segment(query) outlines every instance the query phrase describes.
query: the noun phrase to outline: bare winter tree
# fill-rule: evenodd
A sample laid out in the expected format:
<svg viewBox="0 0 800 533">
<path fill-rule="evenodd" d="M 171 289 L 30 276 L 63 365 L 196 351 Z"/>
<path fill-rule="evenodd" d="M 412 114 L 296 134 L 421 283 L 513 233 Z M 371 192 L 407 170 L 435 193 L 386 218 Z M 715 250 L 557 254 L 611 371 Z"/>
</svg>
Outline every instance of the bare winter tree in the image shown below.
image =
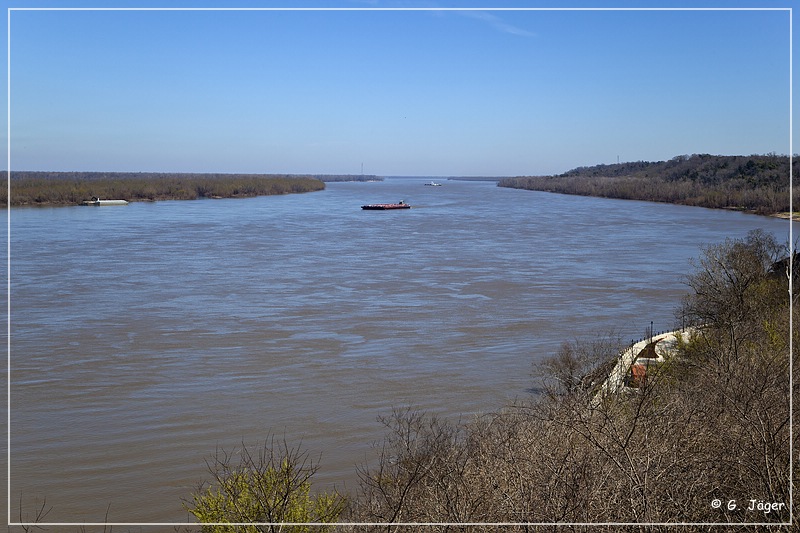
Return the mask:
<svg viewBox="0 0 800 533">
<path fill-rule="evenodd" d="M 563 529 L 586 530 L 578 524 L 615 523 L 614 530 L 669 530 L 672 523 L 697 523 L 685 530 L 707 531 L 702 524 L 725 523 L 728 531 L 752 531 L 754 522 L 799 527 L 797 516 L 789 507 L 790 466 L 799 467 L 791 456 L 789 397 L 800 385 L 789 382 L 790 334 L 796 347 L 800 336 L 789 328 L 788 278 L 774 275 L 774 265 L 783 251 L 770 236 L 756 231 L 744 239 L 708 247 L 687 282 L 692 291 L 682 311 L 705 326 L 691 340 L 679 344 L 677 356 L 648 369 L 648 379 L 638 387 L 593 403 L 592 374 L 619 349 L 608 344 L 565 343 L 557 354 L 543 364 L 544 395 L 463 424 L 453 424 L 411 412 L 397 412 L 387 423 L 390 433 L 380 451 L 377 466 L 361 471 L 362 487 L 354 517 L 391 524 L 429 522 L 446 523 L 428 529 L 444 531 L 468 523 L 513 523 L 504 529 L 521 531 Z"/>
</svg>

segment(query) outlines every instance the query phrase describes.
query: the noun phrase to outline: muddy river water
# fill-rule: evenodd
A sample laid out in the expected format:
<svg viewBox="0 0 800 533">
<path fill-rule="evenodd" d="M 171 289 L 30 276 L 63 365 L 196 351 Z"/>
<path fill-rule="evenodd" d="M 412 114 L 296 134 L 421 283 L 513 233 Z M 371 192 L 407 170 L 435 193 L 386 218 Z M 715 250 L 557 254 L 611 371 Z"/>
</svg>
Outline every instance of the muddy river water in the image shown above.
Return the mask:
<svg viewBox="0 0 800 533">
<path fill-rule="evenodd" d="M 687 288 L 681 283 L 702 246 L 762 228 L 787 241 L 789 222 L 739 213 L 651 203 L 578 197 L 498 188 L 494 183 L 441 180 L 443 187 L 423 186 L 432 178 L 391 178 L 379 183 L 330 183 L 324 192 L 248 199 L 142 203 L 111 207 L 14 208 L 11 212 L 11 497 L 14 519 L 46 500 L 51 522 L 185 522 L 188 518 L 182 502 L 206 475 L 205 459 L 221 448 L 256 442 L 273 433 L 308 450 L 321 466 L 315 483 L 354 491 L 357 465 L 374 458 L 372 445 L 384 436 L 378 418 L 406 405 L 450 418 L 485 413 L 531 393 L 533 367 L 566 340 L 616 331 L 625 340 L 641 337 L 650 324 L 663 331 L 676 325 L 674 312 Z M 408 211 L 361 211 L 361 204 L 403 201 L 414 206 Z"/>
</svg>

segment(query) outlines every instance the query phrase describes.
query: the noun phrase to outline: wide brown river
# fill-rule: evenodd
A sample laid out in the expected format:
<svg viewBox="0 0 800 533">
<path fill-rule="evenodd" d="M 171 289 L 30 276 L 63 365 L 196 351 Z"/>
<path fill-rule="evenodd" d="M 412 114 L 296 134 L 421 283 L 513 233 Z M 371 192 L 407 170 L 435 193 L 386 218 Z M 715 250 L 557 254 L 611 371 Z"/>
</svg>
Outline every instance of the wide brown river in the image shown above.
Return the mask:
<svg viewBox="0 0 800 533">
<path fill-rule="evenodd" d="M 354 491 L 357 465 L 374 459 L 372 445 L 385 435 L 378 418 L 406 406 L 449 417 L 469 417 L 531 394 L 533 367 L 566 340 L 616 331 L 625 341 L 642 336 L 652 320 L 657 331 L 676 326 L 674 312 L 687 288 L 681 283 L 702 245 L 745 236 L 750 229 L 763 228 L 787 242 L 789 222 L 733 212 L 650 203 L 578 197 L 498 188 L 491 182 L 443 181 L 443 187 L 423 186 L 430 178 L 394 178 L 378 183 L 331 183 L 324 192 L 248 199 L 142 203 L 118 207 L 15 208 L 11 210 L 10 491 L 13 521 L 47 500 L 47 522 L 187 522 L 183 501 L 207 475 L 205 461 L 218 447 L 228 449 L 275 435 L 308 450 L 320 465 L 316 485 Z M 403 200 L 415 208 L 401 211 L 361 211 L 361 204 Z"/>
</svg>

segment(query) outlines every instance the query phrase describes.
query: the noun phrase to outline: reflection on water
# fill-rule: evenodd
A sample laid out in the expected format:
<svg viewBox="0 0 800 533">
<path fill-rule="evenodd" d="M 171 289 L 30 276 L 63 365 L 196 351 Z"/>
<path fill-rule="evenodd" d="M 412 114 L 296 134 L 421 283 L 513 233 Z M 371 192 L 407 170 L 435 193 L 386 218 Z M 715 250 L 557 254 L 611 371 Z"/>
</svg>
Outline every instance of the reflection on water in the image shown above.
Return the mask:
<svg viewBox="0 0 800 533">
<path fill-rule="evenodd" d="M 13 209 L 11 214 L 12 252 L 12 501 L 30 504 L 46 496 L 51 521 L 104 521 L 138 522 L 187 521 L 181 502 L 205 475 L 204 461 L 214 450 L 262 440 L 270 431 L 321 456 L 320 484 L 354 488 L 355 465 L 371 458 L 371 444 L 384 436 L 376 417 L 388 415 L 393 407 L 412 406 L 449 417 L 492 411 L 532 387 L 531 364 L 553 352 L 564 339 L 616 330 L 626 340 L 640 336 L 653 320 L 658 330 L 674 326 L 673 311 L 685 289 L 681 282 L 701 244 L 741 236 L 759 226 L 786 240 L 787 222 L 734 213 L 668 205 L 574 197 L 496 188 L 493 183 L 446 181 L 443 187 L 423 187 L 430 178 L 391 179 L 381 183 L 333 183 L 320 193 L 237 200 L 144 203 L 112 208 Z M 401 199 L 415 206 L 411 211 L 361 211 L 360 205 Z"/>
</svg>

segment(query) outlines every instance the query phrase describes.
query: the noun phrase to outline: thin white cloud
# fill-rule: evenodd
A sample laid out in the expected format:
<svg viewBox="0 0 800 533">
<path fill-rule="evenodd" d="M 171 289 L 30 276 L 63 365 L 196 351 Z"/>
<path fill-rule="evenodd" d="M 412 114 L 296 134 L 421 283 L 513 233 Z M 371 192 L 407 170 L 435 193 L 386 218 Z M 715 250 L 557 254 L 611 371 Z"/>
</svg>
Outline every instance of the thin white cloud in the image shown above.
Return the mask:
<svg viewBox="0 0 800 533">
<path fill-rule="evenodd" d="M 456 8 L 453 12 L 463 16 L 483 22 L 500 32 L 527 37 L 536 37 L 535 33 L 518 27 L 505 21 L 499 16 L 490 11 L 465 9 L 461 10 Z M 446 9 L 450 12 L 448 8 L 444 8 L 437 2 L 433 1 L 429 2 L 425 2 L 402 0 L 397 0 L 386 2 L 379 0 L 350 0 L 352 3 L 366 5 L 372 8 L 410 8 L 431 9 L 435 10 L 439 8 Z M 440 14 L 444 14 L 443 10 Z"/>
<path fill-rule="evenodd" d="M 487 11 L 478 11 L 466 10 L 457 12 L 463 15 L 483 22 L 484 22 L 500 32 L 527 37 L 534 37 L 536 34 L 508 23 L 498 16 L 491 12 Z"/>
</svg>

